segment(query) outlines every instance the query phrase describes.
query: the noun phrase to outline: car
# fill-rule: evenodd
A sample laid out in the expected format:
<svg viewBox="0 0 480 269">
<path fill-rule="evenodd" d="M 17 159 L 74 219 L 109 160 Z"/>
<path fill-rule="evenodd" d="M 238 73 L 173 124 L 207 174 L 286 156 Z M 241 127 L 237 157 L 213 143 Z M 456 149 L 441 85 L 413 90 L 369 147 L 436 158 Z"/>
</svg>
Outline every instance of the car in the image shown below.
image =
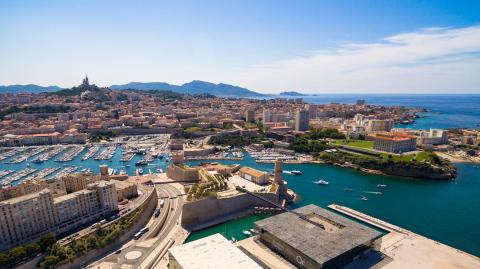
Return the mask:
<svg viewBox="0 0 480 269">
<path fill-rule="evenodd" d="M 122 251 L 122 249 L 117 249 L 119 250 L 115 251 L 115 254 L 120 254 Z"/>
</svg>

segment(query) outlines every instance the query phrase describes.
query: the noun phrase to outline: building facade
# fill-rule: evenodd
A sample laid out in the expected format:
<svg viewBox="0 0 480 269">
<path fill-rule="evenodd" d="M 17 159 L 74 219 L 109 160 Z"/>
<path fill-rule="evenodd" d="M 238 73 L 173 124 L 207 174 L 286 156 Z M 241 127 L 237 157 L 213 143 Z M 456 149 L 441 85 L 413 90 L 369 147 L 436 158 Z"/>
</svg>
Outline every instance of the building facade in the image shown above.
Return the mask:
<svg viewBox="0 0 480 269">
<path fill-rule="evenodd" d="M 420 133 L 417 139 L 417 143 L 420 145 L 438 145 L 447 144 L 448 142 L 448 132 L 447 130 L 435 129 L 430 129 L 429 133 L 425 131 L 420 132 Z"/>
<path fill-rule="evenodd" d="M 402 153 L 416 150 L 416 136 L 410 135 L 403 133 L 380 132 L 370 135 L 370 138 L 373 138 L 374 144 L 373 148 L 376 150 L 394 153 Z"/>
<path fill-rule="evenodd" d="M 300 109 L 296 111 L 295 122 L 295 130 L 298 131 L 307 131 L 309 127 L 309 112 L 308 110 Z"/>
<path fill-rule="evenodd" d="M 88 185 L 86 189 L 82 190 L 55 198 L 50 190 L 47 189 L 0 202 L 0 245 L 0 250 L 4 250 L 36 239 L 46 233 L 52 232 L 57 234 L 67 232 L 96 219 L 103 216 L 107 216 L 118 210 L 117 194 L 113 183 L 102 181 Z"/>
<path fill-rule="evenodd" d="M 247 180 L 251 181 L 257 184 L 262 185 L 269 183 L 270 183 L 269 177 L 268 173 L 255 169 L 248 167 L 242 167 L 239 171 L 239 175 L 243 178 Z"/>
</svg>

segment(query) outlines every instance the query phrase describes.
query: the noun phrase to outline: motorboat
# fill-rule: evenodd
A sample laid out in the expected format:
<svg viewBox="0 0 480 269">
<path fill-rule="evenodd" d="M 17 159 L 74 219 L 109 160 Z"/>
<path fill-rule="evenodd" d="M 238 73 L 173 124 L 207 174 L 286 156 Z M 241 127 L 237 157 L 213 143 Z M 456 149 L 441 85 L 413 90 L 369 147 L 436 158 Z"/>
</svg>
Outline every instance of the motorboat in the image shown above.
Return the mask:
<svg viewBox="0 0 480 269">
<path fill-rule="evenodd" d="M 377 187 L 383 187 L 383 188 L 388 186 L 384 184 L 378 184 Z"/>
<path fill-rule="evenodd" d="M 367 197 L 363 196 L 361 198 L 362 201 L 366 201 L 369 199 Z"/>
<path fill-rule="evenodd" d="M 149 164 L 144 160 L 140 160 L 136 162 L 135 165 L 138 166 L 143 166 Z"/>
<path fill-rule="evenodd" d="M 298 170 L 292 170 L 290 173 L 294 175 L 302 175 L 302 172 Z"/>
<path fill-rule="evenodd" d="M 313 182 L 316 184 L 323 185 L 327 185 L 330 183 L 328 181 L 321 179 L 320 180 Z"/>
<path fill-rule="evenodd" d="M 252 233 L 250 231 L 246 230 L 242 231 L 243 234 L 247 236 L 252 236 Z"/>
</svg>

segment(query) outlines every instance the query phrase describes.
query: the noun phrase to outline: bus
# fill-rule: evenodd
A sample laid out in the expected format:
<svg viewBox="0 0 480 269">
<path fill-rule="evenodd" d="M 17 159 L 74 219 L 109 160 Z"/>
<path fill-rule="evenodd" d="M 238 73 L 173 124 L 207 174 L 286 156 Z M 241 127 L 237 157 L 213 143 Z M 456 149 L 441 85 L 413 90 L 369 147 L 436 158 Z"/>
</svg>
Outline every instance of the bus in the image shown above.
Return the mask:
<svg viewBox="0 0 480 269">
<path fill-rule="evenodd" d="M 138 232 L 134 235 L 134 239 L 137 240 L 145 233 L 149 231 L 149 227 L 145 227 L 143 228 Z"/>
</svg>

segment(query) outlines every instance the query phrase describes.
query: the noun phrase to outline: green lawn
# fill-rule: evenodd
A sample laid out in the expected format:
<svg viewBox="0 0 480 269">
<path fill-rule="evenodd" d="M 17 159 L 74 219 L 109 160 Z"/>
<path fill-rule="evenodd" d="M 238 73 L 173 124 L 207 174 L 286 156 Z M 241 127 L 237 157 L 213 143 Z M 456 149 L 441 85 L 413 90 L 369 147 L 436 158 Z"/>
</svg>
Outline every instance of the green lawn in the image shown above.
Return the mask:
<svg viewBox="0 0 480 269">
<path fill-rule="evenodd" d="M 185 129 L 185 132 L 188 133 L 194 133 L 200 131 L 202 131 L 202 128 L 196 127 L 189 127 Z"/>
<path fill-rule="evenodd" d="M 411 153 L 411 154 L 398 155 L 390 154 L 391 155 L 393 160 L 398 161 L 411 161 L 414 159 L 419 162 L 422 162 L 431 160 L 432 156 L 432 153 L 428 152 L 419 152 L 415 154 Z M 383 158 L 388 158 L 389 154 L 387 153 L 383 153 L 381 154 L 385 157 Z"/>
<path fill-rule="evenodd" d="M 372 149 L 373 147 L 373 141 L 359 140 L 346 140 L 340 139 L 334 141 L 334 144 L 339 145 L 343 145 L 361 148 L 368 149 Z"/>
</svg>

